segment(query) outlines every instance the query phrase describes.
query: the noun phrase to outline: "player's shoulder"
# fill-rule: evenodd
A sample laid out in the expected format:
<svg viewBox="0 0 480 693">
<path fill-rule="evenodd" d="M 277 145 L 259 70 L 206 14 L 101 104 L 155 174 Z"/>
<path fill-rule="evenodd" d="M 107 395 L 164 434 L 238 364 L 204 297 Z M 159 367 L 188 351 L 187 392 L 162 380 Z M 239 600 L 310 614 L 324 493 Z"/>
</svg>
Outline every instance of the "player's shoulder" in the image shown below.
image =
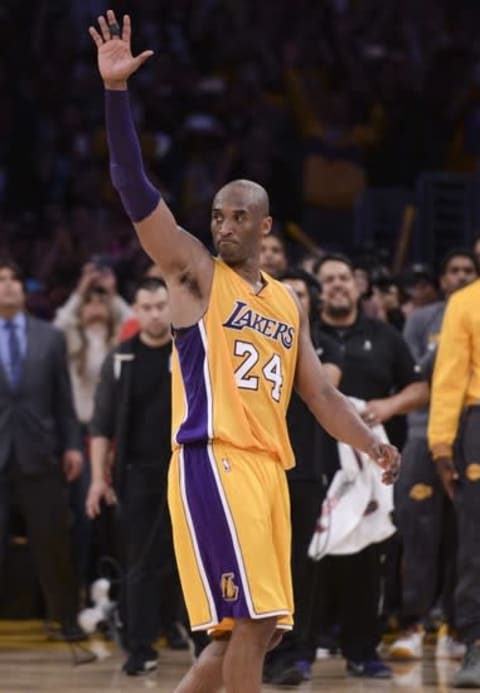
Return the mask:
<svg viewBox="0 0 480 693">
<path fill-rule="evenodd" d="M 451 306 L 458 307 L 464 306 L 467 307 L 474 301 L 477 307 L 479 305 L 480 297 L 480 278 L 469 284 L 469 285 L 458 290 L 450 297 L 448 305 L 451 310 Z"/>
<path fill-rule="evenodd" d="M 291 286 L 274 278 L 266 273 L 262 272 L 264 278 L 267 282 L 270 289 L 272 298 L 280 303 L 285 307 L 293 311 L 295 317 L 300 317 L 300 308 L 298 299 L 294 291 Z"/>
</svg>

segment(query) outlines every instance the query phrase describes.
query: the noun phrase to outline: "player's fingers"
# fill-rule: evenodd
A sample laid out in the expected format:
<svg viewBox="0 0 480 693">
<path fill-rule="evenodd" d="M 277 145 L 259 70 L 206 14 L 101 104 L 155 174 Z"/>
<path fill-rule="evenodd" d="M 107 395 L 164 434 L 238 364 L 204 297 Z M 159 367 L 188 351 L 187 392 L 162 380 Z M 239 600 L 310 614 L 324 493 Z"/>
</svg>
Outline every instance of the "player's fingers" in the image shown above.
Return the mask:
<svg viewBox="0 0 480 693">
<path fill-rule="evenodd" d="M 109 41 L 111 37 L 107 22 L 104 16 L 99 16 L 98 18 L 98 22 L 103 39 L 105 42 Z"/>
<path fill-rule="evenodd" d="M 146 50 L 136 57 L 135 60 L 136 69 L 138 69 L 146 60 L 152 56 L 154 52 L 151 50 Z"/>
<path fill-rule="evenodd" d="M 107 505 L 114 505 L 115 503 L 115 495 L 112 489 L 110 488 L 106 491 L 105 496 L 105 501 Z"/>
<path fill-rule="evenodd" d="M 383 469 L 387 469 L 389 465 L 388 458 L 383 454 L 376 457 L 375 462 Z"/>
<path fill-rule="evenodd" d="M 114 24 L 118 24 L 115 13 L 111 8 L 106 11 L 106 15 L 107 23 L 110 25 Z"/>
<path fill-rule="evenodd" d="M 88 31 L 90 35 L 97 47 L 99 47 L 103 45 L 103 39 L 93 26 L 90 26 L 88 30 Z"/>
<path fill-rule="evenodd" d="M 116 16 L 113 10 L 109 9 L 106 14 L 110 37 L 111 38 L 121 40 L 121 29 L 119 24 L 116 18 Z"/>
<path fill-rule="evenodd" d="M 87 498 L 86 505 L 86 513 L 89 518 L 93 519 L 95 516 L 94 504 L 93 499 L 89 498 Z"/>
<path fill-rule="evenodd" d="M 131 23 L 130 16 L 127 14 L 123 16 L 122 35 L 122 39 L 128 43 L 130 44 L 131 38 Z"/>
</svg>

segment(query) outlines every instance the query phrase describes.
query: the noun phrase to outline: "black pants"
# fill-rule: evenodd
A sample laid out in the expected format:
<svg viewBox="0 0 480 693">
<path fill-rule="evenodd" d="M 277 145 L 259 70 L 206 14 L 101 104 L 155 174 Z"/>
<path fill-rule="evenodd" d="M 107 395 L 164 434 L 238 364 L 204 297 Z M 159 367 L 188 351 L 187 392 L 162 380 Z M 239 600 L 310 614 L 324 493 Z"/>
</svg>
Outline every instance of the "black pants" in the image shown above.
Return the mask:
<svg viewBox="0 0 480 693">
<path fill-rule="evenodd" d="M 66 484 L 59 468 L 48 469 L 45 473 L 37 475 L 23 475 L 12 460 L 8 466 L 7 471 L 0 475 L 0 580 L 3 581 L 6 547 L 8 539 L 8 524 L 11 508 L 15 505 L 25 519 L 26 530 L 39 580 L 46 603 L 48 617 L 66 626 L 76 623 L 78 608 L 78 586 L 73 564 L 70 547 Z"/>
<path fill-rule="evenodd" d="M 480 407 L 474 407 L 467 411 L 462 418 L 457 439 L 456 454 L 456 463 L 459 474 L 459 478 L 454 497 L 455 508 L 457 513 L 458 533 L 458 546 L 457 569 L 458 579 L 455 597 L 457 625 L 466 641 L 470 642 L 480 638 Z"/>
<path fill-rule="evenodd" d="M 125 488 L 119 508 L 120 529 L 124 547 L 124 588 L 121 600 L 121 616 L 126 625 L 127 648 L 132 652 L 153 643 L 162 631 L 168 631 L 181 615 L 181 598 L 180 585 L 173 550 L 172 532 L 166 497 L 166 474 L 154 465 L 130 465 L 126 471 Z"/>
<path fill-rule="evenodd" d="M 288 479 L 291 510 L 292 540 L 292 577 L 294 597 L 294 628 L 291 632 L 287 632 L 279 646 L 269 656 L 267 660 L 271 663 L 281 660 L 283 664 L 287 665 L 300 660 L 312 660 L 315 655 L 316 646 L 311 637 L 312 619 L 316 597 L 316 580 L 318 564 L 310 559 L 307 554 L 309 544 L 311 540 L 317 519 L 320 512 L 322 499 L 324 495 L 324 487 L 321 481 Z"/>
<path fill-rule="evenodd" d="M 374 544 L 355 554 L 343 556 L 327 556 L 319 562 L 317 588 L 319 623 L 320 629 L 326 632 L 334 625 L 340 626 L 340 644 L 343 656 L 348 660 L 359 661 L 376 658 L 376 648 L 380 640 L 380 627 L 379 612 L 381 573 L 381 545 Z"/>
<path fill-rule="evenodd" d="M 428 613 L 440 593 L 444 612 L 450 625 L 454 625 L 453 598 L 456 576 L 455 566 L 456 548 L 456 522 L 453 506 L 444 491 L 433 461 L 425 438 L 408 439 L 402 454 L 402 463 L 400 476 L 395 489 L 395 515 L 403 547 L 402 594 L 402 626 L 407 627 L 422 620 Z"/>
</svg>

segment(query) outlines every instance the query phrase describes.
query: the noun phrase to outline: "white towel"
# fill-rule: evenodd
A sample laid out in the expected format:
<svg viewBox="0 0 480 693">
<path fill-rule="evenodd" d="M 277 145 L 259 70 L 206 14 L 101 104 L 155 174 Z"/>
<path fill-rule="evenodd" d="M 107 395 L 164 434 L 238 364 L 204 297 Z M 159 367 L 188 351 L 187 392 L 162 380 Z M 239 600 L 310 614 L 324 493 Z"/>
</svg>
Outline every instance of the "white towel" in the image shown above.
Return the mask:
<svg viewBox="0 0 480 693">
<path fill-rule="evenodd" d="M 329 487 L 307 554 L 314 560 L 319 560 L 326 555 L 344 555 L 355 554 L 371 544 L 383 541 L 397 531 L 390 518 L 393 507 L 393 487 L 382 482 L 382 470 L 368 456 L 339 441 L 338 448 L 341 467 L 336 473 Z M 373 429 L 382 442 L 389 442 L 382 424 Z M 367 402 L 354 398 L 349 399 L 360 414 L 365 407 Z"/>
</svg>

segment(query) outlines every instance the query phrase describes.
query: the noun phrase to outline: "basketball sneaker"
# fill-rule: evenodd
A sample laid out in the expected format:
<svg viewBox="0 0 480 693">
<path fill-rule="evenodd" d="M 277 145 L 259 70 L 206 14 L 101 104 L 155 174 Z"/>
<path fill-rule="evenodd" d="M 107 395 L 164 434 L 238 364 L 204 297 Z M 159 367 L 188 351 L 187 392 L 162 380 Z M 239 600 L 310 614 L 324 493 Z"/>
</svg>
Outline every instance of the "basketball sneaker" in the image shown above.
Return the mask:
<svg viewBox="0 0 480 693">
<path fill-rule="evenodd" d="M 460 660 L 464 657 L 466 650 L 465 644 L 459 641 L 455 636 L 450 633 L 447 625 L 443 623 L 438 630 L 435 653 L 435 657 L 440 659 L 442 658 Z"/>
<path fill-rule="evenodd" d="M 403 632 L 399 636 L 390 647 L 388 651 L 388 657 L 392 659 L 401 660 L 414 660 L 421 659 L 423 655 L 423 642 L 425 634 L 423 626 L 417 625 Z"/>
</svg>

